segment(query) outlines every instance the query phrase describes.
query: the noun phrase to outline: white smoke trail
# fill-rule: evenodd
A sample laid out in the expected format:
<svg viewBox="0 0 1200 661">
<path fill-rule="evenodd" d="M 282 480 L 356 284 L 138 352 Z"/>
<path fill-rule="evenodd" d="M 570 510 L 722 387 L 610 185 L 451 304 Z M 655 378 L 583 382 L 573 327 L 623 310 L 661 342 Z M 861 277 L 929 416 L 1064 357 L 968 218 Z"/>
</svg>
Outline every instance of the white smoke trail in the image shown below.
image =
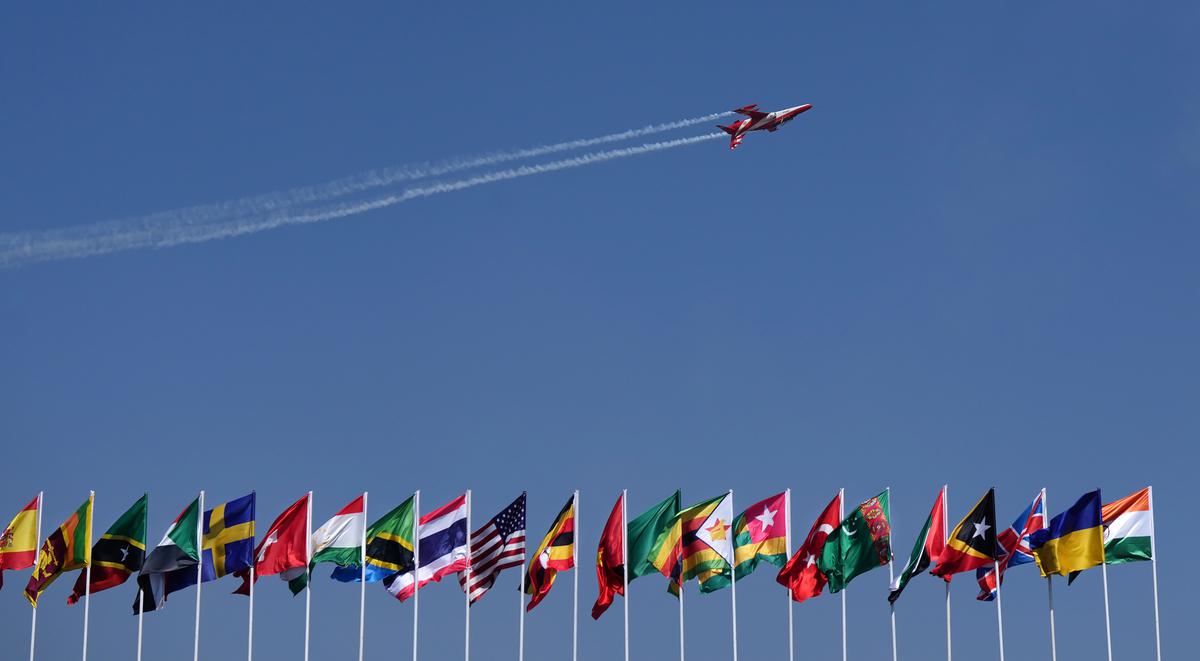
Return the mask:
<svg viewBox="0 0 1200 661">
<path fill-rule="evenodd" d="M 584 154 L 570 158 L 490 172 L 463 179 L 407 188 L 398 192 L 358 201 L 350 201 L 313 209 L 284 209 L 212 223 L 198 223 L 187 220 L 148 217 L 126 221 L 115 221 L 55 230 L 0 235 L 0 267 L 14 267 L 40 262 L 91 256 L 136 249 L 169 247 L 183 244 L 196 243 L 260 232 L 284 226 L 329 221 L 388 207 L 415 199 L 457 191 L 481 185 L 594 164 L 631 156 L 685 146 L 723 137 L 722 132 Z"/>
</svg>

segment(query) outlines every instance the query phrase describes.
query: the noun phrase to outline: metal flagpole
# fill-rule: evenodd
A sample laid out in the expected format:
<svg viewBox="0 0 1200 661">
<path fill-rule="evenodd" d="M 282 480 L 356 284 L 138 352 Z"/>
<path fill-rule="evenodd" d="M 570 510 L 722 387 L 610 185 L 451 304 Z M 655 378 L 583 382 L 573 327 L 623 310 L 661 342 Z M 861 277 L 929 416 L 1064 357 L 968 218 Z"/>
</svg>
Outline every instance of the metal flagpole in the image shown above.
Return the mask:
<svg viewBox="0 0 1200 661">
<path fill-rule="evenodd" d="M 471 541 L 471 489 L 466 490 L 466 512 L 467 516 L 466 527 L 467 557 L 468 565 L 465 571 L 465 579 L 464 587 L 465 595 L 465 644 L 464 657 L 466 661 L 470 660 L 471 604 L 471 568 L 470 564 L 472 556 Z"/>
<path fill-rule="evenodd" d="M 254 601 L 255 567 L 253 562 L 249 569 L 249 582 L 248 595 L 249 599 L 248 610 L 248 661 L 252 661 L 253 651 L 253 629 Z"/>
<path fill-rule="evenodd" d="M 572 644 L 572 661 L 578 661 L 578 581 L 580 570 L 578 564 L 578 551 L 580 531 L 579 490 L 574 490 L 574 523 L 572 551 L 572 559 L 575 566 L 573 573 L 574 592 L 573 599 L 573 621 Z"/>
<path fill-rule="evenodd" d="M 362 530 L 360 544 L 360 612 L 358 654 L 358 661 L 364 661 L 365 606 L 366 580 L 367 524 L 368 492 L 363 492 Z"/>
<path fill-rule="evenodd" d="M 87 543 L 86 552 L 87 562 L 85 568 L 84 620 L 82 657 L 83 661 L 87 661 L 88 641 L 89 608 L 90 602 L 90 584 L 92 560 L 91 556 L 92 552 L 92 524 L 94 517 L 94 490 L 89 493 L 89 500 L 91 505 L 87 525 Z"/>
<path fill-rule="evenodd" d="M 138 594 L 138 608 L 137 641 L 137 652 L 136 661 L 142 661 L 142 639 L 143 627 L 144 605 L 144 592 L 139 581 Z M 147 499 L 146 515 L 146 526 L 145 539 L 147 543 L 151 540 L 149 524 L 148 500 Z M 143 553 L 143 567 L 148 554 L 144 548 Z"/>
<path fill-rule="evenodd" d="M 199 661 L 199 646 L 201 603 L 201 594 L 203 559 L 203 533 L 204 511 L 204 500 L 205 492 L 201 489 L 198 499 L 197 534 L 196 540 L 198 557 L 197 572 L 195 621 L 194 632 L 194 661 Z"/>
<path fill-rule="evenodd" d="M 947 661 L 952 661 L 951 615 L 951 601 L 950 582 L 945 580 L 946 629 Z M 949 521 L 948 510 L 948 485 L 943 485 L 943 516 L 942 525 L 943 529 L 944 545 L 948 540 L 949 530 L 948 525 Z"/>
<path fill-rule="evenodd" d="M 37 572 L 37 566 L 40 561 L 41 548 L 43 497 L 45 492 L 39 492 L 37 499 L 37 508 L 35 530 L 35 541 L 39 545 L 35 554 L 35 560 L 34 571 Z M 37 616 L 37 608 L 35 604 L 32 609 L 30 648 L 30 661 L 34 661 L 35 655 L 36 632 Z"/>
<path fill-rule="evenodd" d="M 785 490 L 785 542 L 786 548 L 785 555 L 790 557 L 791 553 L 792 542 L 791 533 L 792 529 L 791 510 L 791 493 L 790 488 Z M 785 589 L 785 594 L 787 599 L 788 613 L 788 657 L 789 661 L 794 661 L 794 636 L 793 613 L 793 603 L 790 590 Z"/>
<path fill-rule="evenodd" d="M 684 596 L 686 584 L 682 576 L 682 569 L 680 569 L 680 573 L 678 585 L 679 625 L 680 661 L 685 661 L 685 643 L 684 620 Z"/>
<path fill-rule="evenodd" d="M 520 572 L 518 582 L 519 608 L 519 630 L 518 653 L 518 661 L 523 661 L 525 630 L 525 577 L 527 556 L 526 547 L 523 543 L 522 552 L 522 572 Z"/>
<path fill-rule="evenodd" d="M 892 657 L 893 661 L 898 661 L 897 637 L 896 628 L 896 616 L 894 603 L 889 602 L 890 611 L 891 629 Z M 889 533 L 888 565 L 889 573 L 888 585 L 891 586 L 894 579 L 894 554 L 892 552 Z M 892 518 L 891 498 L 890 485 L 885 489 L 888 497 L 888 505 L 889 529 L 894 531 L 894 518 Z"/>
<path fill-rule="evenodd" d="M 1150 537 L 1154 606 L 1155 635 L 1156 647 L 1156 660 L 1161 661 L 1161 649 L 1159 625 L 1159 613 L 1157 571 L 1156 567 L 1157 559 L 1157 552 L 1155 546 L 1154 524 L 1155 520 L 1152 486 L 1148 486 L 1148 502 L 1151 514 L 1151 532 Z"/>
<path fill-rule="evenodd" d="M 313 491 L 309 490 L 308 497 L 306 519 L 306 559 L 305 572 L 306 576 L 305 593 L 305 628 L 304 651 L 304 661 L 308 661 L 309 657 L 311 609 L 311 582 L 312 540 Z"/>
<path fill-rule="evenodd" d="M 1051 651 L 1051 661 L 1056 661 L 1057 657 L 1056 646 L 1056 633 L 1053 594 L 1053 585 L 1051 576 L 1047 576 L 1048 601 Z M 1041 505 L 1043 509 L 1043 529 L 1048 528 L 1048 517 L 1045 515 L 1050 511 L 1047 502 L 1046 490 L 1044 487 L 1041 492 Z"/>
<path fill-rule="evenodd" d="M 624 660 L 629 661 L 629 601 L 628 550 L 627 527 L 628 523 L 627 514 L 627 489 L 622 491 L 621 499 L 622 515 L 622 555 L 624 610 Z"/>
<path fill-rule="evenodd" d="M 736 557 L 730 559 L 731 575 L 731 612 L 733 661 L 737 661 L 738 656 L 737 633 L 737 612 L 736 589 Z M 730 508 L 733 512 L 733 489 L 728 490 L 728 497 L 730 501 Z M 730 543 L 729 547 L 732 555 L 734 548 L 733 540 L 726 537 Z M 730 530 L 732 533 L 732 522 L 731 520 Z"/>
<path fill-rule="evenodd" d="M 1107 563 L 1102 561 L 1102 573 L 1106 634 L 1107 656 L 1108 661 L 1112 661 L 1111 628 L 1109 613 L 1108 580 L 1107 582 Z"/>
<path fill-rule="evenodd" d="M 842 636 L 842 655 L 843 661 L 848 661 L 847 638 L 847 622 L 846 589 L 844 585 L 841 594 L 841 614 Z M 839 490 L 839 527 L 842 520 L 844 520 L 844 487 Z"/>
<path fill-rule="evenodd" d="M 992 553 L 994 570 L 996 577 L 996 606 L 999 641 L 999 657 L 1000 661 L 1004 661 L 1004 635 L 1002 614 L 1001 587 L 1000 573 L 997 556 L 997 548 L 999 544 L 998 536 L 996 537 L 993 546 Z M 993 526 L 996 525 L 995 511 L 993 506 Z"/>
<path fill-rule="evenodd" d="M 419 498 L 420 490 L 414 492 L 412 540 L 414 554 L 413 599 L 414 604 L 413 621 L 413 661 L 417 661 L 418 655 L 419 579 L 420 557 L 419 532 L 420 513 Z"/>
</svg>

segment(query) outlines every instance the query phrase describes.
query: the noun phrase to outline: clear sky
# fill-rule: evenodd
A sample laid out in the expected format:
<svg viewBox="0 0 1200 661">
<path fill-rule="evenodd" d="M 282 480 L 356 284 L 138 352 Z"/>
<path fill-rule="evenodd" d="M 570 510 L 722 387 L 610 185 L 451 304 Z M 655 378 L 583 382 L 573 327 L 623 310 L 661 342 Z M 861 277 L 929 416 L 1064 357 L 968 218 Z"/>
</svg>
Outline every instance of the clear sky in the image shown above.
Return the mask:
<svg viewBox="0 0 1200 661">
<path fill-rule="evenodd" d="M 218 503 L 257 489 L 260 527 L 311 488 L 318 524 L 365 488 L 380 514 L 418 489 L 432 507 L 471 487 L 481 521 L 528 489 L 530 535 L 539 538 L 572 489 L 582 489 L 581 658 L 619 658 L 620 610 L 595 623 L 585 616 L 596 593 L 592 560 L 600 526 L 620 489 L 629 488 L 631 515 L 680 488 L 691 503 L 733 487 L 740 505 L 792 487 L 800 537 L 839 486 L 854 503 L 892 486 L 897 555 L 904 557 L 941 484 L 948 481 L 954 518 L 993 484 L 1006 523 L 1045 485 L 1053 513 L 1096 486 L 1110 499 L 1155 484 L 1165 654 L 1176 659 L 1193 647 L 1189 554 L 1200 542 L 1187 505 L 1197 460 L 1200 281 L 1200 87 L 1194 74 L 1200 9 L 1192 4 L 1102 2 L 1079 4 L 874 3 L 834 8 L 812 3 L 262 3 L 196 7 L 10 8 L 0 30 L 0 232 L 50 229 L 130 217 L 321 182 L 364 170 L 586 137 L 758 103 L 767 108 L 813 103 L 815 108 L 774 135 L 752 134 L 735 153 L 718 141 L 432 197 L 337 221 L 169 249 L 126 252 L 0 271 L 0 432 L 5 453 L 0 508 L 4 520 L 43 488 L 49 529 L 95 488 L 98 531 L 149 490 L 152 540 L 201 487 Z M 742 658 L 783 658 L 785 597 L 767 569 L 738 585 Z M 1110 570 L 1116 658 L 1152 658 L 1150 566 Z M 1045 584 L 1027 566 L 1011 573 L 1004 595 L 1008 658 L 1048 658 Z M 1104 647 L 1100 575 L 1057 590 L 1060 659 L 1098 659 Z M 632 584 L 633 650 L 636 659 L 669 659 L 677 651 L 675 603 L 652 576 Z M 255 634 L 259 659 L 298 659 L 304 604 L 274 580 L 259 584 Z M 902 658 L 943 658 L 942 586 L 922 576 L 897 605 Z M 314 659 L 352 658 L 358 590 L 320 578 L 314 583 Z M 851 659 L 884 659 L 888 647 L 885 569 L 850 585 Z M 204 589 L 203 658 L 237 658 L 245 647 L 245 604 L 229 579 Z M 474 609 L 476 658 L 516 658 L 516 575 Z M 729 592 L 686 596 L 689 659 L 729 659 Z M 954 582 L 954 641 L 961 658 L 996 659 L 995 608 L 974 602 L 975 584 L 965 575 Z M 455 585 L 422 591 L 422 658 L 458 658 L 463 600 Z M 133 658 L 130 583 L 92 598 L 92 658 Z M 570 652 L 570 574 L 529 617 L 527 660 L 560 660 Z M 403 658 L 411 644 L 411 609 L 375 587 L 368 597 L 367 658 Z M 71 659 L 81 643 L 82 608 L 64 605 L 72 578 L 49 589 L 40 617 L 40 659 Z M 837 598 L 821 597 L 795 608 L 798 659 L 833 658 L 839 649 Z M 191 592 L 146 619 L 146 659 L 179 659 L 191 652 Z M 18 571 L 0 593 L 2 657 L 21 658 L 30 622 Z M 702 125 L 666 137 L 704 134 Z"/>
</svg>

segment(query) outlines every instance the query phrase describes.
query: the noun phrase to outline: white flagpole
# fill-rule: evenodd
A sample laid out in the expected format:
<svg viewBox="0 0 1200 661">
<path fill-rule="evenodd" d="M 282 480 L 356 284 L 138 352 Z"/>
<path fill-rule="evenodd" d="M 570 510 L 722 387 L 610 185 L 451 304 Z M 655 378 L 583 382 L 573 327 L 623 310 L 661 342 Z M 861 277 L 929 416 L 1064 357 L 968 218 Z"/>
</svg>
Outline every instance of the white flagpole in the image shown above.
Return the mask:
<svg viewBox="0 0 1200 661">
<path fill-rule="evenodd" d="M 1150 537 L 1154 604 L 1155 637 L 1156 647 L 1156 660 L 1161 661 L 1161 647 L 1159 625 L 1159 613 L 1157 571 L 1157 552 L 1155 546 L 1155 536 L 1154 532 L 1155 512 L 1153 504 L 1153 497 L 1152 486 L 1148 486 L 1148 503 L 1150 507 L 1151 515 L 1151 533 Z"/>
<path fill-rule="evenodd" d="M 952 661 L 951 615 L 951 601 L 950 582 L 946 581 L 945 585 L 946 627 L 947 661 Z M 942 522 L 944 543 L 948 542 L 949 529 L 948 526 L 949 521 L 948 508 L 948 485 L 943 485 L 943 518 Z"/>
<path fill-rule="evenodd" d="M 841 594 L 842 655 L 843 661 L 848 661 L 847 636 L 847 622 L 846 589 L 844 585 Z M 845 517 L 844 512 L 844 487 L 839 490 L 839 528 Z"/>
<path fill-rule="evenodd" d="M 364 656 L 365 611 L 367 534 L 368 520 L 367 516 L 368 502 L 368 492 L 363 492 L 362 496 L 363 502 L 363 514 L 362 531 L 360 545 L 360 612 L 358 654 L 358 661 L 364 661 Z"/>
<path fill-rule="evenodd" d="M 891 629 L 892 657 L 893 661 L 898 661 L 898 655 L 896 625 L 896 616 L 894 603 L 889 602 L 890 611 Z M 894 580 L 894 554 L 891 547 L 890 536 L 889 534 L 888 564 L 889 574 L 888 585 L 891 586 Z M 889 529 L 894 531 L 894 519 L 892 516 L 890 485 L 886 489 L 888 500 Z"/>
<path fill-rule="evenodd" d="M 38 545 L 35 555 L 35 560 L 34 571 L 36 572 L 40 559 L 42 540 L 42 520 L 43 500 L 44 492 L 39 492 L 37 499 L 37 508 L 35 530 L 35 540 Z M 35 604 L 32 609 L 30 648 L 30 661 L 34 661 L 35 655 L 36 632 L 37 616 L 37 608 Z"/>
<path fill-rule="evenodd" d="M 579 584 L 578 580 L 580 572 L 578 550 L 580 534 L 579 490 L 574 490 L 574 525 L 572 551 L 573 563 L 575 567 L 573 573 L 573 621 L 572 644 L 572 661 L 578 661 L 578 606 Z"/>
<path fill-rule="evenodd" d="M 624 661 L 629 661 L 629 586 L 628 563 L 629 558 L 627 544 L 628 544 L 627 531 L 628 520 L 627 515 L 627 489 L 624 489 L 621 496 L 622 518 L 622 553 L 624 612 Z"/>
<path fill-rule="evenodd" d="M 305 594 L 305 628 L 304 651 L 304 661 L 309 661 L 311 606 L 311 585 L 312 537 L 313 493 L 310 489 L 308 496 L 306 519 L 306 560 L 305 571 L 306 575 Z"/>
<path fill-rule="evenodd" d="M 1050 629 L 1051 657 L 1051 661 L 1057 661 L 1056 642 L 1056 633 L 1053 594 L 1053 585 L 1051 576 L 1046 577 L 1048 593 L 1049 621 Z M 1043 529 L 1048 527 L 1048 515 L 1049 510 L 1045 488 L 1043 488 L 1041 494 L 1041 504 L 1043 511 Z"/>
<path fill-rule="evenodd" d="M 791 510 L 791 493 L 790 488 L 785 490 L 785 542 L 786 548 L 785 555 L 790 557 L 791 553 L 792 542 L 791 533 L 792 529 Z M 788 626 L 788 661 L 794 661 L 794 636 L 793 613 L 793 603 L 790 590 L 785 589 L 785 595 L 787 600 Z"/>
<path fill-rule="evenodd" d="M 470 598 L 471 592 L 471 568 L 470 564 L 472 556 L 471 541 L 471 489 L 466 490 L 466 512 L 467 516 L 466 525 L 466 534 L 468 567 L 465 571 L 465 580 L 464 584 L 465 600 L 465 644 L 464 657 L 465 661 L 470 661 L 471 606 L 471 602 Z"/>
<path fill-rule="evenodd" d="M 1112 661 L 1111 628 L 1109 613 L 1108 580 L 1107 582 L 1107 563 L 1102 561 L 1102 573 L 1106 634 L 1107 656 L 1108 661 Z"/>
<path fill-rule="evenodd" d="M 524 657 L 525 619 L 525 578 L 527 555 L 526 550 L 527 546 L 523 545 L 522 552 L 522 572 L 519 573 L 518 585 L 519 605 L 519 629 L 518 652 L 518 661 L 523 661 Z"/>
<path fill-rule="evenodd" d="M 420 523 L 419 488 L 414 494 L 412 538 L 414 555 L 413 600 L 414 604 L 413 621 L 413 661 L 417 661 L 418 655 L 419 593 L 420 541 L 419 537 Z"/>
<path fill-rule="evenodd" d="M 143 627 L 144 605 L 144 592 L 139 581 L 138 594 L 138 605 L 137 644 L 137 652 L 136 661 L 142 661 L 142 639 Z M 148 501 L 147 499 L 146 518 L 146 529 L 144 538 L 148 545 L 151 539 L 149 524 L 149 515 Z M 143 567 L 149 552 L 143 548 Z"/>
<path fill-rule="evenodd" d="M 200 490 L 198 501 L 197 532 L 196 542 L 199 559 L 197 566 L 196 602 L 194 634 L 194 661 L 199 661 L 199 646 L 201 603 L 201 594 L 203 559 L 203 534 L 204 512 L 204 490 Z"/>
<path fill-rule="evenodd" d="M 993 546 L 993 565 L 997 583 L 996 590 L 996 607 L 999 642 L 999 657 L 1000 661 L 1004 661 L 1005 657 L 1004 652 L 1004 635 L 1002 614 L 1001 587 L 1000 573 L 996 551 L 999 541 L 997 536 Z M 993 507 L 993 526 L 996 526 L 995 515 L 995 508 Z M 994 506 L 994 490 L 993 492 L 993 504 Z"/>
<path fill-rule="evenodd" d="M 736 557 L 732 557 L 731 562 L 731 614 L 733 661 L 737 661 L 738 656 L 737 633 L 736 569 Z M 733 511 L 733 491 L 731 488 L 728 492 L 731 511 Z M 729 540 L 731 554 L 734 550 L 733 540 Z M 732 520 L 730 523 L 730 530 L 732 533 Z"/>
<path fill-rule="evenodd" d="M 253 626 L 254 604 L 255 565 L 252 563 L 249 569 L 249 582 L 248 595 L 249 599 L 248 608 L 248 661 L 252 661 L 253 649 Z"/>
<path fill-rule="evenodd" d="M 92 528 L 94 516 L 94 490 L 89 493 L 90 511 L 87 524 L 87 545 L 86 549 L 87 561 L 85 568 L 84 620 L 83 631 L 83 642 L 82 657 L 83 661 L 87 661 L 90 594 L 90 589 L 92 542 Z"/>
<path fill-rule="evenodd" d="M 684 596 L 686 583 L 683 579 L 681 570 L 678 587 L 679 621 L 680 661 L 685 661 L 685 643 L 684 620 Z"/>
</svg>

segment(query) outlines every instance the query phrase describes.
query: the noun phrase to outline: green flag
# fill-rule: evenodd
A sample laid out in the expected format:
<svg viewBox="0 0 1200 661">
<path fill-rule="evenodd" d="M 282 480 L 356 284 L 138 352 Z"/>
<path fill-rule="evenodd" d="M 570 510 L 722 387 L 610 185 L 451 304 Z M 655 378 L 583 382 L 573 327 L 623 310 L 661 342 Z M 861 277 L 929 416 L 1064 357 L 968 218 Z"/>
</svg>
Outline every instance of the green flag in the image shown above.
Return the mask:
<svg viewBox="0 0 1200 661">
<path fill-rule="evenodd" d="M 629 581 L 642 576 L 659 572 L 652 562 L 658 553 L 657 542 L 662 531 L 671 525 L 681 506 L 681 493 L 677 490 L 674 494 L 657 504 L 649 510 L 627 523 L 627 555 L 629 563 L 628 576 Z"/>
<path fill-rule="evenodd" d="M 855 577 L 870 570 L 887 564 L 891 556 L 890 539 L 890 511 L 887 490 L 861 504 L 842 521 L 837 531 L 828 537 L 817 563 L 818 569 L 828 578 L 829 593 L 839 592 Z"/>
</svg>

